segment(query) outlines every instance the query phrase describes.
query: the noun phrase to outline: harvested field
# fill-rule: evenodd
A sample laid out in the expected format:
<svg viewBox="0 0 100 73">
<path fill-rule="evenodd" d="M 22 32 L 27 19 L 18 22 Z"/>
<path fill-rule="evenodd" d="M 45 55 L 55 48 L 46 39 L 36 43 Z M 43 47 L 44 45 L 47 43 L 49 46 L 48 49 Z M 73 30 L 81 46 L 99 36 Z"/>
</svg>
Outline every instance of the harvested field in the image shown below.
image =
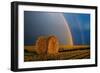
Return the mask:
<svg viewBox="0 0 100 73">
<path fill-rule="evenodd" d="M 32 61 L 42 61 L 55 60 L 64 60 L 77 59 L 86 59 L 90 58 L 90 47 L 86 45 L 87 46 L 81 46 L 83 45 L 79 46 L 66 46 L 62 45 L 61 47 L 60 45 L 59 52 L 53 55 L 54 54 L 50 54 L 44 55 L 44 54 L 42 55 L 38 55 L 35 50 L 35 46 L 25 46 L 24 51 L 24 60 L 25 62 Z"/>
</svg>

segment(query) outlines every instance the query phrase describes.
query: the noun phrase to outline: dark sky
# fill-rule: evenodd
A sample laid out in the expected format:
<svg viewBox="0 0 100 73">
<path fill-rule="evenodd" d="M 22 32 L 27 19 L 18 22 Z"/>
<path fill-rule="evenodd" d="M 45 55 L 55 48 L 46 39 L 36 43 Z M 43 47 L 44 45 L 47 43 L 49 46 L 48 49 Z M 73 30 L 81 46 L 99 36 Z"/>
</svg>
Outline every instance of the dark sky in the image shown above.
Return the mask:
<svg viewBox="0 0 100 73">
<path fill-rule="evenodd" d="M 60 43 L 63 44 L 68 44 L 67 40 L 68 34 L 66 30 L 66 22 L 65 24 L 64 20 L 65 19 L 68 24 L 72 35 L 73 41 L 74 44 L 76 45 L 80 44 L 78 45 L 86 44 L 86 45 L 90 44 L 90 15 L 88 14 L 71 13 L 58 13 L 42 12 L 26 11 L 24 11 L 24 44 L 27 45 L 35 44 L 35 43 L 37 39 L 37 37 L 42 36 L 56 35 L 58 38 Z M 63 18 L 64 16 L 64 19 Z"/>
<path fill-rule="evenodd" d="M 75 44 L 90 44 L 90 15 L 88 14 L 81 14 L 77 13 L 79 14 L 71 13 L 67 13 L 65 14 L 64 15 L 66 20 L 67 20 L 71 30 L 73 38 L 75 39 L 73 39 L 74 43 Z"/>
</svg>

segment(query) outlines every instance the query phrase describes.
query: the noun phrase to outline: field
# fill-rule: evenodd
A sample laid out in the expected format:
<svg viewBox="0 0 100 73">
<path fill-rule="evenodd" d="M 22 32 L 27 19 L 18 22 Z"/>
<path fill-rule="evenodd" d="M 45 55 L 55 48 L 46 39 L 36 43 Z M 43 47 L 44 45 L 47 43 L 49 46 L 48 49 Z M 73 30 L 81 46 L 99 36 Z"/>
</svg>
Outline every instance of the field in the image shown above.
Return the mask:
<svg viewBox="0 0 100 73">
<path fill-rule="evenodd" d="M 24 46 L 24 60 L 25 62 L 32 61 L 42 61 L 55 60 L 63 60 L 76 59 L 86 59 L 90 58 L 90 47 L 87 45 L 79 45 L 81 46 L 78 45 L 74 46 L 70 46 L 60 45 L 59 52 L 57 54 L 53 55 L 48 55 L 50 54 L 44 55 L 38 55 L 35 50 L 35 46 Z"/>
</svg>

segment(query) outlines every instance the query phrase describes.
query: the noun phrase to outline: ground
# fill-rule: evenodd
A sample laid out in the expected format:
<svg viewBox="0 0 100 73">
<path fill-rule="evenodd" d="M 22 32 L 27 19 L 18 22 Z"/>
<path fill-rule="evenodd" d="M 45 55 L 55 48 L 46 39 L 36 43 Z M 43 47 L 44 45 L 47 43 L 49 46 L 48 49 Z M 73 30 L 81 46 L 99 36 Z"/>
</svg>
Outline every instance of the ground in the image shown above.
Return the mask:
<svg viewBox="0 0 100 73">
<path fill-rule="evenodd" d="M 24 60 L 25 62 L 32 61 L 42 61 L 55 60 L 63 60 L 76 59 L 89 59 L 90 57 L 90 47 L 86 45 L 87 46 L 82 45 L 84 46 L 80 45 L 82 46 L 67 46 L 61 45 L 59 49 L 59 52 L 54 55 L 50 54 L 42 55 L 38 55 L 35 51 L 35 46 L 31 46 L 33 45 L 29 46 L 25 46 L 24 51 Z"/>
</svg>

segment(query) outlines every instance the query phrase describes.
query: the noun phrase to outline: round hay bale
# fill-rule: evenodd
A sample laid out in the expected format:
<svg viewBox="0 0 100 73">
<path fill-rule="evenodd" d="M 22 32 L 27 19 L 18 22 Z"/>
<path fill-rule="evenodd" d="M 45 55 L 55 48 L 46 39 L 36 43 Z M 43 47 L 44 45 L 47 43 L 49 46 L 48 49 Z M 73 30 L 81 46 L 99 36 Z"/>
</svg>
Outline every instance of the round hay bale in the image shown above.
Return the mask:
<svg viewBox="0 0 100 73">
<path fill-rule="evenodd" d="M 59 49 L 59 42 L 56 36 L 51 36 L 49 37 L 48 38 L 48 48 L 47 53 L 50 54 L 57 54 Z"/>
<path fill-rule="evenodd" d="M 47 52 L 47 47 L 46 38 L 44 37 L 38 37 L 37 41 L 36 42 L 36 53 L 39 54 L 46 54 Z"/>
</svg>

